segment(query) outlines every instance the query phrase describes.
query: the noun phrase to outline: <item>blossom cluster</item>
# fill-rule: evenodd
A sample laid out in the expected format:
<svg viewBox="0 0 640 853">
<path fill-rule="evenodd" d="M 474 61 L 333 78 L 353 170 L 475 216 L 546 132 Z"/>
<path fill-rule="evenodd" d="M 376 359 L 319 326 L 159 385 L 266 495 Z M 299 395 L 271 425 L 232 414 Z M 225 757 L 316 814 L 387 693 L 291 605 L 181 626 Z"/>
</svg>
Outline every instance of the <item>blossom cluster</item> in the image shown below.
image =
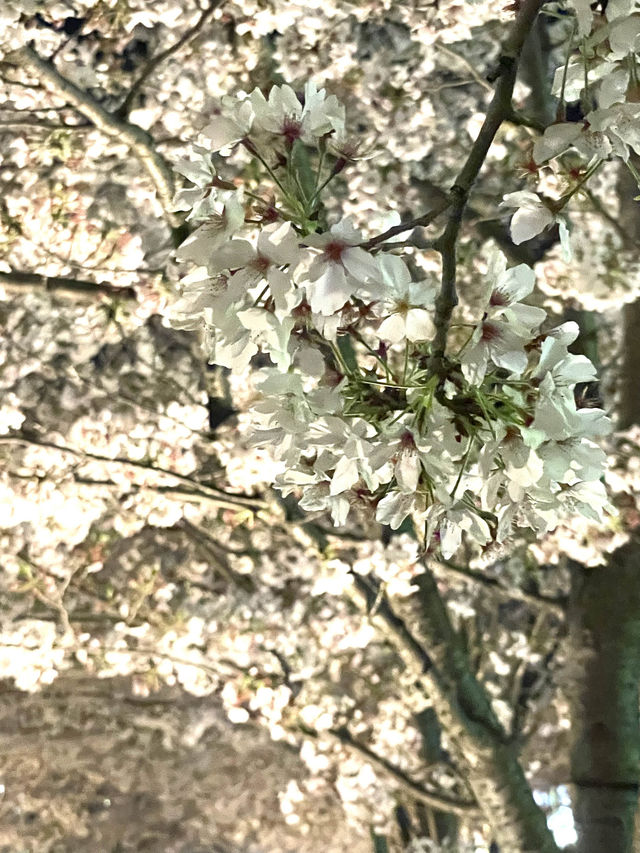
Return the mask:
<svg viewBox="0 0 640 853">
<path fill-rule="evenodd" d="M 308 82 L 300 96 L 289 86 L 273 86 L 267 99 L 260 91 L 222 101 L 219 113 L 202 133 L 207 144 L 196 148 L 194 159 L 177 165 L 193 186 L 179 192 L 176 205 L 200 225 L 178 251 L 178 259 L 198 264 L 183 280 L 184 291 L 173 312 L 173 324 L 183 328 L 204 327 L 210 360 L 238 371 L 248 367 L 259 353 L 268 354 L 272 366 L 261 367 L 256 383 L 262 397 L 255 407 L 255 442 L 270 446 L 282 466 L 275 482 L 284 494 L 298 493 L 303 510 L 330 513 L 335 526 L 344 525 L 351 513 L 399 529 L 409 518 L 424 537 L 424 543 L 448 556 L 458 549 L 463 531 L 481 547 L 508 539 L 515 525 L 547 532 L 564 514 L 578 512 L 596 520 L 607 501 L 601 478 L 605 456 L 593 440 L 609 431 L 609 422 L 602 410 L 578 407 L 574 387 L 596 378 L 592 363 L 568 351 L 579 330 L 573 322 L 546 329 L 546 311 L 523 302 L 534 290 L 535 272 L 524 264 L 510 268 L 498 252 L 488 273 L 482 313 L 442 364 L 433 356 L 435 281 L 416 281 L 392 242 L 366 238 L 348 217 L 329 226 L 322 201 L 323 192 L 358 150 L 346 134 L 344 110 L 334 96 Z M 259 177 L 241 184 L 220 175 L 216 163 L 238 149 L 249 157 Z"/>
<path fill-rule="evenodd" d="M 640 50 L 640 4 L 635 0 L 621 0 L 605 4 L 596 26 L 593 4 L 572 0 L 575 16 L 572 32 L 568 35 L 569 47 L 564 64 L 556 70 L 552 93 L 560 100 L 555 121 L 548 126 L 533 145 L 531 166 L 549 165 L 559 157 L 568 153 L 573 154 L 572 170 L 577 173 L 576 156 L 584 162 L 577 185 L 570 188 L 560 199 L 551 199 L 528 190 L 507 194 L 504 199 L 505 206 L 516 208 L 511 224 L 511 234 L 516 245 L 528 240 L 558 222 L 564 257 L 569 260 L 571 253 L 567 223 L 561 212 L 575 192 L 609 159 L 620 158 L 631 172 L 640 188 L 640 174 L 634 165 L 633 154 L 640 154 L 640 83 L 638 54 Z M 579 103 L 580 120 L 567 114 L 567 105 Z"/>
</svg>

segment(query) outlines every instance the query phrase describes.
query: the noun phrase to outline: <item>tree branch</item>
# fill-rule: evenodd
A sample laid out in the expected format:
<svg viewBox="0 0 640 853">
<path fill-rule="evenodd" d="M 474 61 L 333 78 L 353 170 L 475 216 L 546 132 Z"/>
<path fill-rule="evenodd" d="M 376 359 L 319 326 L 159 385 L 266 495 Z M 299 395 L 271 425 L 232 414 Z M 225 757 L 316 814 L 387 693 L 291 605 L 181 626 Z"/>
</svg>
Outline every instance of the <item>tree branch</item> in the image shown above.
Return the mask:
<svg viewBox="0 0 640 853">
<path fill-rule="evenodd" d="M 445 354 L 448 330 L 453 310 L 458 302 L 456 283 L 456 247 L 463 216 L 470 191 L 481 169 L 498 130 L 504 121 L 513 115 L 512 98 L 520 55 L 525 41 L 536 19 L 544 0 L 524 0 L 520 3 L 516 18 L 504 43 L 497 70 L 491 76 L 492 81 L 496 80 L 494 95 L 488 107 L 484 122 L 465 163 L 450 192 L 449 216 L 447 226 L 435 245 L 442 257 L 442 272 L 440 292 L 436 300 L 435 315 L 434 319 L 436 331 L 431 358 L 431 367 L 434 372 L 439 371 Z"/>
<path fill-rule="evenodd" d="M 516 745 L 507 735 L 497 718 L 487 692 L 472 671 L 467 652 L 451 621 L 433 575 L 427 570 L 416 578 L 418 584 L 416 619 L 419 637 L 428 644 L 434 664 L 432 671 L 432 696 L 434 707 L 460 760 L 466 761 L 468 782 L 490 825 L 501 849 L 516 852 L 559 853 L 542 811 L 536 804 L 518 758 Z"/>
<path fill-rule="evenodd" d="M 459 759 L 468 769 L 468 782 L 502 849 L 515 853 L 559 853 L 543 814 L 536 804 L 519 762 L 515 743 L 509 739 L 494 713 L 489 695 L 473 674 L 466 650 L 453 626 L 432 574 L 426 569 L 417 579 L 419 591 L 413 601 L 417 606 L 417 634 L 394 611 L 376 578 L 354 575 L 354 586 L 363 596 L 368 612 L 376 620 L 418 684 L 422 685 L 436 712 Z"/>
<path fill-rule="evenodd" d="M 53 92 L 68 101 L 76 110 L 87 118 L 106 135 L 122 143 L 127 144 L 143 165 L 155 185 L 158 198 L 171 229 L 175 245 L 179 245 L 188 233 L 181 216 L 174 211 L 173 200 L 175 189 L 173 172 L 168 164 L 155 148 L 153 138 L 139 126 L 124 120 L 106 110 L 95 97 L 83 90 L 59 72 L 53 63 L 44 59 L 30 46 L 25 46 L 10 54 L 10 59 L 46 83 Z"/>
<path fill-rule="evenodd" d="M 127 300 L 136 300 L 136 290 L 132 287 L 118 287 L 108 284 L 57 276 L 47 276 L 42 274 L 14 270 L 10 272 L 0 272 L 0 283 L 7 291 L 20 293 L 26 290 L 42 290 L 66 296 L 95 298 L 101 296 L 107 296 Z"/>
<path fill-rule="evenodd" d="M 370 576 L 365 577 L 356 573 L 352 573 L 355 587 L 362 597 L 367 611 L 371 618 L 377 617 L 393 646 L 400 650 L 400 655 L 405 663 L 417 670 L 417 675 L 421 677 L 432 669 L 433 663 L 428 653 L 416 639 L 408 628 L 405 622 L 396 614 L 378 582 Z"/>
<path fill-rule="evenodd" d="M 369 250 L 400 234 L 418 227 L 425 227 L 432 223 L 438 216 L 448 208 L 451 202 L 448 196 L 443 194 L 442 198 L 438 200 L 432 209 L 419 217 L 391 227 L 384 232 L 359 245 L 364 249 Z"/>
<path fill-rule="evenodd" d="M 449 562 L 439 561 L 432 561 L 431 566 L 436 574 L 452 575 L 460 579 L 466 580 L 479 585 L 488 590 L 493 594 L 505 600 L 511 600 L 515 599 L 523 602 L 538 610 L 546 611 L 563 620 L 566 616 L 566 599 L 554 598 L 540 594 L 529 593 L 516 587 L 503 587 L 499 580 L 483 572 L 456 565 Z"/>
<path fill-rule="evenodd" d="M 0 436 L 0 444 L 10 444 L 26 446 L 35 446 L 70 454 L 77 457 L 109 464 L 126 466 L 163 476 L 171 477 L 193 489 L 194 496 L 201 494 L 221 508 L 236 510 L 240 508 L 256 512 L 266 508 L 265 503 L 259 499 L 243 495 L 237 495 L 199 482 L 188 476 L 144 462 L 122 457 L 110 457 L 84 450 L 54 443 L 38 437 L 18 433 Z M 152 487 L 160 490 L 162 487 Z"/>
<path fill-rule="evenodd" d="M 479 811 L 477 803 L 473 800 L 464 800 L 432 790 L 412 778 L 402 769 L 376 753 L 372 749 L 355 738 L 344 725 L 334 729 L 330 729 L 329 733 L 343 744 L 364 757 L 371 763 L 382 769 L 398 783 L 401 788 L 417 800 L 426 804 L 440 811 L 464 816 L 477 815 Z M 318 737 L 318 733 L 306 726 L 300 725 L 302 732 L 313 737 Z"/>
<path fill-rule="evenodd" d="M 360 603 L 391 644 L 429 703 L 433 706 L 462 765 L 467 764 L 468 782 L 502 849 L 515 853 L 559 853 L 542 811 L 537 806 L 518 759 L 517 745 L 506 733 L 496 717 L 488 693 L 472 672 L 467 652 L 450 619 L 433 577 L 427 568 L 417 579 L 419 594 L 407 603 L 417 605 L 417 631 L 395 612 L 376 577 L 353 574 L 353 590 L 362 598 Z M 301 531 L 301 540 L 312 547 L 317 531 Z"/>
<path fill-rule="evenodd" d="M 190 539 L 212 560 L 214 570 L 223 576 L 229 582 L 247 592 L 255 592 L 256 585 L 251 575 L 238 573 L 229 563 L 228 554 L 212 535 L 202 528 L 190 522 L 186 518 L 182 518 L 176 525 Z"/>
</svg>

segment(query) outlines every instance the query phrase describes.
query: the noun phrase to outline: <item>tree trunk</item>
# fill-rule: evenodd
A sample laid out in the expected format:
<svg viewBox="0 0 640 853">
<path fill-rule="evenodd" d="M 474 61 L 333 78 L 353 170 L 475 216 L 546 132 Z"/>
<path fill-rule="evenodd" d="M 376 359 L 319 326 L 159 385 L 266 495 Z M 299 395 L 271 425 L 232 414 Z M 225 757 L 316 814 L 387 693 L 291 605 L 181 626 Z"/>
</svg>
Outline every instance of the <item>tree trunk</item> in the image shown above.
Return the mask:
<svg viewBox="0 0 640 853">
<path fill-rule="evenodd" d="M 631 853 L 633 846 L 634 819 L 638 801 L 638 786 L 640 763 L 640 741 L 638 685 L 640 671 L 640 540 L 632 540 L 612 554 L 606 566 L 591 568 L 574 565 L 570 615 L 570 639 L 578 676 L 572 696 L 572 734 L 571 775 L 575 793 L 574 816 L 578 832 L 578 853 Z"/>
<path fill-rule="evenodd" d="M 620 372 L 617 383 L 618 397 L 618 429 L 625 430 L 635 425 L 640 425 L 640 396 L 639 389 L 640 367 L 640 299 L 624 306 L 622 310 L 622 342 Z M 627 248 L 634 247 L 640 251 L 640 207 L 634 199 L 638 192 L 635 180 L 626 168 L 621 168 L 618 179 L 618 194 L 620 201 L 620 218 L 628 238 Z M 636 168 L 640 168 L 640 157 L 632 153 L 631 158 Z"/>
<path fill-rule="evenodd" d="M 640 423 L 640 299 L 624 306 L 622 313 L 623 333 L 622 337 L 625 345 L 621 354 L 622 361 L 620 375 L 618 382 L 619 401 L 618 412 L 618 429 L 625 430 Z"/>
</svg>

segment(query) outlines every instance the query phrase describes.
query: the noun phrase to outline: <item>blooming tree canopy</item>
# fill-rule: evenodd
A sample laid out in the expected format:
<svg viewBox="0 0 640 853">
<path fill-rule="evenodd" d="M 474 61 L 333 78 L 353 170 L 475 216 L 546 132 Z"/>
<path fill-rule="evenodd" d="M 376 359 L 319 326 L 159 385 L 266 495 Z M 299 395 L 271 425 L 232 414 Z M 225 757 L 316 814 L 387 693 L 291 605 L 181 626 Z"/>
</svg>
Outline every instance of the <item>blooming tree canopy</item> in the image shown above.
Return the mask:
<svg viewBox="0 0 640 853">
<path fill-rule="evenodd" d="M 280 851 L 267 804 L 287 827 L 286 844 L 313 853 L 340 807 L 350 825 L 339 836 L 377 853 L 554 852 L 577 835 L 579 853 L 632 848 L 632 821 L 637 806 L 640 603 L 637 493 L 640 345 L 638 65 L 640 7 L 635 1 L 439 3 L 122 0 L 7 0 L 0 10 L 1 262 L 2 310 L 0 437 L 5 623 L 0 634 L 1 675 L 14 690 L 42 694 L 43 707 L 78 676 L 111 685 L 138 714 L 126 767 L 136 764 L 147 729 L 156 732 L 188 778 L 182 793 L 159 785 L 153 799 L 166 812 L 153 837 L 168 850 L 171 819 L 181 822 L 183 844 L 212 844 L 226 803 L 203 796 L 201 768 L 213 740 L 259 723 L 297 762 L 283 762 L 254 815 L 239 814 L 224 825 L 224 843 Z M 48 830 L 29 828 L 35 848 L 56 850 L 91 832 L 93 849 L 107 845 L 106 814 L 133 790 L 112 771 L 95 821 L 57 789 L 49 801 L 9 759 L 2 769 L 11 846 L 27 831 L 25 815 L 46 808 Z M 150 843 L 143 826 L 119 837 L 120 844 Z M 198 697 L 188 717 L 173 711 L 185 697 Z"/>
</svg>

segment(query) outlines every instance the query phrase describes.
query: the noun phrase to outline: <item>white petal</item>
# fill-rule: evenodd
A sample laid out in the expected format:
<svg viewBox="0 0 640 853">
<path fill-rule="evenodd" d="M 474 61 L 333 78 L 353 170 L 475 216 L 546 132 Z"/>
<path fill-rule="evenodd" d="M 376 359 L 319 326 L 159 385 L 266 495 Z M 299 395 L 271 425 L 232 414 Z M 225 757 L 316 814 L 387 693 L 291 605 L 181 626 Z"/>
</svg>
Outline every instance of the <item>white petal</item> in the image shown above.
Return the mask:
<svg viewBox="0 0 640 853">
<path fill-rule="evenodd" d="M 313 313 L 330 316 L 340 309 L 350 298 L 352 290 L 351 285 L 347 283 L 347 279 L 343 266 L 333 263 L 328 263 L 321 274 L 315 282 L 306 282 L 305 287 Z"/>
<path fill-rule="evenodd" d="M 547 332 L 547 337 L 555 339 L 560 343 L 567 346 L 576 340 L 580 332 L 578 324 L 574 321 L 568 321 L 558 326 L 553 328 Z"/>
<path fill-rule="evenodd" d="M 565 123 L 553 124 L 546 129 L 542 137 L 538 139 L 534 145 L 533 152 L 533 157 L 536 163 L 541 164 L 552 158 L 557 156 L 567 150 L 580 135 L 582 131 L 582 126 L 575 123 Z"/>
<path fill-rule="evenodd" d="M 559 234 L 561 249 L 562 259 L 567 263 L 571 262 L 573 254 L 570 239 L 570 231 L 564 218 L 558 218 L 559 230 Z"/>
<path fill-rule="evenodd" d="M 287 315 L 301 301 L 302 295 L 302 291 L 294 288 L 293 284 L 289 275 L 285 272 L 277 268 L 273 267 L 268 272 L 267 277 L 271 294 L 274 298 L 276 313 L 280 316 Z"/>
<path fill-rule="evenodd" d="M 342 262 L 347 271 L 357 280 L 363 282 L 375 277 L 377 272 L 377 266 L 374 257 L 359 247 L 351 247 L 342 251 Z"/>
<path fill-rule="evenodd" d="M 279 224 L 274 224 L 263 229 L 258 238 L 258 250 L 260 254 L 265 256 L 274 264 L 278 266 L 296 262 L 300 252 L 297 237 L 289 221 Z"/>
<path fill-rule="evenodd" d="M 538 208 L 541 204 L 539 196 L 535 193 L 531 191 L 524 190 L 503 195 L 501 206 L 520 208 L 525 208 L 534 210 Z M 498 262 L 503 272 L 506 267 L 506 259 L 502 253 L 497 252 Z"/>
<path fill-rule="evenodd" d="M 434 331 L 434 326 L 431 314 L 423 309 L 417 308 L 412 308 L 407 311 L 405 323 L 406 323 L 406 336 L 408 340 L 413 342 L 426 340 L 430 339 Z"/>
<path fill-rule="evenodd" d="M 415 499 L 413 495 L 403 494 L 397 491 L 393 491 L 384 496 L 379 503 L 376 511 L 376 519 L 382 524 L 388 524 L 393 530 L 397 529 L 410 514 L 415 507 Z"/>
<path fill-rule="evenodd" d="M 442 555 L 445 559 L 451 558 L 458 549 L 461 543 L 462 533 L 462 529 L 459 524 L 447 518 L 445 518 L 441 524 L 440 529 L 440 547 Z"/>
<path fill-rule="evenodd" d="M 395 468 L 395 472 L 398 485 L 403 493 L 413 493 L 416 491 L 421 471 L 420 461 L 417 453 L 407 452 L 402 452 Z"/>
<path fill-rule="evenodd" d="M 211 143 L 211 151 L 216 152 L 237 142 L 245 136 L 246 132 L 237 122 L 230 118 L 223 116 L 217 116 L 212 122 L 203 129 L 202 133 Z"/>
<path fill-rule="evenodd" d="M 398 313 L 388 316 L 379 326 L 377 334 L 380 339 L 392 344 L 399 343 L 405 339 L 406 331 L 405 323 L 402 317 Z"/>
<path fill-rule="evenodd" d="M 246 240 L 231 240 L 216 250 L 213 255 L 208 265 L 210 272 L 218 272 L 228 269 L 238 269 L 245 266 L 256 257 L 256 252 L 252 245 Z"/>
<path fill-rule="evenodd" d="M 336 465 L 330 486 L 330 495 L 336 495 L 349 489 L 358 481 L 359 477 L 358 466 L 356 460 L 342 456 Z"/>
<path fill-rule="evenodd" d="M 511 236 L 515 244 L 518 245 L 536 236 L 548 227 L 554 221 L 554 217 L 550 210 L 540 203 L 539 207 L 532 209 L 521 208 L 517 210 L 512 219 L 510 228 Z"/>
<path fill-rule="evenodd" d="M 398 290 L 402 291 L 404 287 L 409 285 L 411 281 L 411 275 L 405 263 L 398 256 L 386 253 L 381 253 L 375 260 L 378 268 L 381 281 L 394 290 Z"/>
<path fill-rule="evenodd" d="M 591 0 L 570 0 L 575 11 L 578 23 L 578 33 L 580 37 L 584 37 L 590 34 L 593 23 L 593 12 L 591 6 Z"/>
<path fill-rule="evenodd" d="M 328 242 L 336 238 L 340 241 L 353 246 L 363 241 L 364 237 L 360 231 L 354 227 L 351 215 L 343 219 L 331 227 L 329 235 L 324 235 L 325 237 L 329 236 Z"/>
<path fill-rule="evenodd" d="M 495 289 L 508 298 L 509 303 L 514 303 L 519 301 L 531 294 L 535 285 L 535 274 L 532 268 L 525 264 L 520 264 L 506 270 L 501 274 L 496 282 Z"/>
<path fill-rule="evenodd" d="M 509 315 L 516 321 L 524 326 L 528 329 L 533 329 L 538 327 L 547 319 L 547 312 L 543 309 L 521 303 L 517 303 L 511 306 L 506 310 L 505 314 Z"/>
<path fill-rule="evenodd" d="M 526 369 L 528 361 L 527 356 L 523 351 L 513 351 L 501 353 L 492 353 L 491 358 L 495 364 L 515 374 L 519 375 Z"/>
</svg>

